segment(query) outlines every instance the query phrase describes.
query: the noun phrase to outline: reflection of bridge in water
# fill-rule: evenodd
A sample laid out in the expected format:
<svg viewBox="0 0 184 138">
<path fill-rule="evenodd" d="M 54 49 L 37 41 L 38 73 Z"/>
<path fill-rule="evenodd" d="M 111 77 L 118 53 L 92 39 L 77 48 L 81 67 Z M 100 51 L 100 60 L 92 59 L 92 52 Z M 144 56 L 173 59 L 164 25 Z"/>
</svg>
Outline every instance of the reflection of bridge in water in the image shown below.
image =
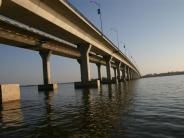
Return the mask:
<svg viewBox="0 0 184 138">
<path fill-rule="evenodd" d="M 73 7 L 64 0 L 60 1 L 56 0 L 46 0 L 42 1 L 38 0 L 0 0 L 1 4 L 0 9 L 0 41 L 1 43 L 17 47 L 38 51 L 42 59 L 43 63 L 43 75 L 44 85 L 39 87 L 46 89 L 56 87 L 51 83 L 50 64 L 49 58 L 51 54 L 68 57 L 75 59 L 79 62 L 81 71 L 81 83 L 75 83 L 75 87 L 96 87 L 99 85 L 99 81 L 102 82 L 101 69 L 101 65 L 105 65 L 107 72 L 107 78 L 106 83 L 119 82 L 127 80 L 136 79 L 140 77 L 140 74 L 136 66 L 106 37 L 101 35 L 101 32 L 92 24 Z M 96 63 L 98 70 L 98 81 L 91 80 L 89 62 Z M 113 81 L 111 73 L 111 68 L 113 68 L 115 76 Z"/>
<path fill-rule="evenodd" d="M 67 85 L 60 85 L 58 93 L 52 92 L 38 92 L 36 87 L 23 87 L 22 90 L 23 91 L 22 95 L 21 104 L 19 102 L 19 106 L 15 106 L 10 103 L 5 104 L 6 106 L 2 112 L 1 110 L 0 118 L 4 121 L 0 122 L 4 125 L 1 129 L 0 137 L 3 136 L 12 136 L 16 137 L 18 136 L 25 137 L 23 136 L 38 137 L 79 137 L 108 137 L 116 122 L 121 120 L 123 116 L 126 116 L 129 106 L 131 106 L 131 101 L 133 93 L 130 91 L 128 91 L 129 86 L 134 90 L 134 82 L 130 82 L 129 85 L 126 83 L 118 85 L 114 84 L 104 85 L 99 89 L 82 89 L 76 90 L 71 87 Z M 6 118 L 11 116 L 14 121 L 10 122 Z"/>
</svg>

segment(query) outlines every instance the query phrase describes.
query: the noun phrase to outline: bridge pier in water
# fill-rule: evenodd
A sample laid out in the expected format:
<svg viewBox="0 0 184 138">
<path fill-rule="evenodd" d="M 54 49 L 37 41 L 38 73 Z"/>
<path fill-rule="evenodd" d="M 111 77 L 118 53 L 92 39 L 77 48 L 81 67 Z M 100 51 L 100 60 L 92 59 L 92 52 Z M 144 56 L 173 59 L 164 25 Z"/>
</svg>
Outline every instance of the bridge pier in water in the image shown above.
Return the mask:
<svg viewBox="0 0 184 138">
<path fill-rule="evenodd" d="M 85 44 L 81 44 L 79 45 L 78 46 L 78 51 L 79 49 L 81 56 L 79 60 L 78 58 L 79 65 L 80 63 L 81 78 L 81 82 L 75 82 L 75 88 L 79 88 L 92 87 L 99 87 L 100 83 L 100 81 L 98 80 L 91 80 L 90 72 L 89 53 L 91 49 L 91 45 L 90 44 L 86 45 Z"/>
<path fill-rule="evenodd" d="M 101 83 L 102 80 L 101 69 L 101 64 L 99 63 L 96 64 L 97 68 L 98 75 L 98 79 Z"/>
<path fill-rule="evenodd" d="M 106 65 L 105 64 L 106 68 L 107 79 L 102 81 L 104 82 L 102 83 L 109 84 L 107 83 L 112 83 L 112 79 L 111 70 L 111 63 L 112 57 L 109 55 L 107 55 L 103 57 L 105 59 Z"/>
<path fill-rule="evenodd" d="M 114 82 L 112 83 L 118 83 L 117 75 L 117 71 L 116 67 L 113 67 L 114 75 L 114 77 L 112 81 Z"/>
<path fill-rule="evenodd" d="M 39 52 L 42 59 L 43 73 L 43 85 L 39 85 L 38 88 L 40 90 L 53 90 L 57 88 L 57 84 L 52 84 L 51 79 L 50 61 L 51 51 L 55 55 L 63 56 L 79 60 L 81 72 L 81 82 L 75 83 L 75 87 L 98 87 L 101 80 L 102 82 L 101 67 L 102 64 L 106 66 L 107 76 L 106 83 L 112 83 L 111 67 L 117 66 L 114 70 L 115 76 L 115 80 L 124 81 L 132 79 L 136 79 L 140 78 L 140 74 L 138 70 L 134 64 L 123 54 L 111 43 L 105 37 L 101 37 L 101 33 L 96 29 L 84 18 L 78 14 L 76 10 L 72 10 L 73 8 L 64 1 L 60 1 L 59 6 L 56 1 L 53 1 L 53 5 L 50 5 L 48 0 L 45 1 L 35 2 L 31 0 L 19 0 L 15 1 L 7 0 L 0 0 L 0 9 L 2 17 L 1 21 L 0 38 L 2 44 L 11 45 L 16 47 L 23 48 L 35 51 L 36 50 L 43 50 Z M 98 81 L 92 81 L 90 77 L 89 54 L 90 50 L 93 56 L 90 57 L 90 62 L 97 63 L 98 73 Z M 6 87 L 11 91 L 12 86 L 8 84 Z M 1 86 L 0 91 L 1 97 L 4 90 Z M 76 42 L 83 43 L 77 47 L 76 49 Z M 124 64 L 121 77 L 121 64 Z M 48 40 L 47 42 L 42 43 L 40 40 Z M 29 19 L 34 20 L 34 23 L 30 22 L 29 23 Z M 51 26 L 51 29 L 49 29 L 44 26 Z M 38 7 L 39 13 L 34 7 Z M 57 19 L 53 21 L 51 17 Z M 93 50 L 91 51 L 91 46 L 93 46 Z M 117 61 L 118 65 L 114 65 Z M 22 16 L 17 16 L 18 13 Z M 129 72 L 130 67 L 132 70 Z M 33 27 L 34 29 L 29 28 Z"/>
<path fill-rule="evenodd" d="M 49 90 L 53 90 L 57 89 L 57 84 L 51 84 L 51 72 L 50 61 L 51 51 L 39 51 L 39 53 L 41 57 L 42 61 L 43 75 L 43 80 L 44 84 L 42 85 L 38 85 L 38 90 L 41 91 Z"/>
<path fill-rule="evenodd" d="M 121 82 L 121 73 L 120 69 L 121 63 L 119 62 L 116 64 L 117 68 L 117 78 L 118 82 Z"/>
<path fill-rule="evenodd" d="M 126 65 L 123 65 L 123 69 L 120 71 L 122 72 L 121 81 L 124 82 L 126 81 Z"/>
<path fill-rule="evenodd" d="M 111 82 L 112 81 L 111 70 L 111 61 L 112 57 L 110 56 L 106 56 L 104 57 L 106 61 L 106 67 L 107 77 L 107 81 Z"/>
<path fill-rule="evenodd" d="M 130 72 L 129 67 L 126 67 L 126 80 L 129 81 L 130 81 Z"/>
</svg>

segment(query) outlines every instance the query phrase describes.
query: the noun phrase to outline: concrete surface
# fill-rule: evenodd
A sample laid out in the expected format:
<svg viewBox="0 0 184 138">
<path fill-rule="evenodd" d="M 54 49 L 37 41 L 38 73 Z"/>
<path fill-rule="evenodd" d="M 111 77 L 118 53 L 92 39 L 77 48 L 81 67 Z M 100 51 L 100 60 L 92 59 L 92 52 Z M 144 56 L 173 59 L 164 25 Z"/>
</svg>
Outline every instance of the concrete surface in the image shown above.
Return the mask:
<svg viewBox="0 0 184 138">
<path fill-rule="evenodd" d="M 20 88 L 19 84 L 0 84 L 0 102 L 2 103 L 9 102 L 13 101 L 20 100 Z"/>
</svg>

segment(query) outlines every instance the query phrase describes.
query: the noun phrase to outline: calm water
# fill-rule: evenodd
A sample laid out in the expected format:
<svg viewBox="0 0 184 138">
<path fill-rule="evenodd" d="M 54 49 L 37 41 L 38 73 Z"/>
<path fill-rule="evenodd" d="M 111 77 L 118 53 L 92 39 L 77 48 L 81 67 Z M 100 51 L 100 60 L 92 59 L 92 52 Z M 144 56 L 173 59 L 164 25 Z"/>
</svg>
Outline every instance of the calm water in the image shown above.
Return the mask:
<svg viewBox="0 0 184 138">
<path fill-rule="evenodd" d="M 101 89 L 96 89 L 74 90 L 73 84 L 60 85 L 58 92 L 38 92 L 36 87 L 21 87 L 21 101 L 19 102 L 10 103 L 3 105 L 3 109 L 0 113 L 0 138 L 33 138 L 38 137 L 46 138 L 50 137 L 55 138 L 67 137 L 72 138 L 106 138 L 110 137 L 117 138 L 133 138 L 131 137 L 140 138 L 184 138 L 184 76 L 174 76 L 170 77 L 166 77 L 143 79 L 129 82 L 129 83 L 118 85 L 103 85 Z"/>
</svg>

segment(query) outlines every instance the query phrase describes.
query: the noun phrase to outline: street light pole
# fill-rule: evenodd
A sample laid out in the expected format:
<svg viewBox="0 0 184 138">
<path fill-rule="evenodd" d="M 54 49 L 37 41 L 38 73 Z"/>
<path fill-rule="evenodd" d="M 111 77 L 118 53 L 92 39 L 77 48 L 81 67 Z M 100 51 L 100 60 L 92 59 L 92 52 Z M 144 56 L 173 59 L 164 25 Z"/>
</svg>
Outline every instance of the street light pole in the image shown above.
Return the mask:
<svg viewBox="0 0 184 138">
<path fill-rule="evenodd" d="M 101 6 L 100 2 L 97 2 L 92 0 L 89 2 L 93 3 L 98 6 L 97 12 L 100 18 L 100 24 L 102 36 L 103 36 L 103 26 L 102 17 L 101 10 Z"/>
<path fill-rule="evenodd" d="M 118 50 L 120 50 L 119 43 L 119 34 L 117 30 L 113 28 L 110 29 L 115 32 L 117 37 L 117 40 Z"/>
</svg>

